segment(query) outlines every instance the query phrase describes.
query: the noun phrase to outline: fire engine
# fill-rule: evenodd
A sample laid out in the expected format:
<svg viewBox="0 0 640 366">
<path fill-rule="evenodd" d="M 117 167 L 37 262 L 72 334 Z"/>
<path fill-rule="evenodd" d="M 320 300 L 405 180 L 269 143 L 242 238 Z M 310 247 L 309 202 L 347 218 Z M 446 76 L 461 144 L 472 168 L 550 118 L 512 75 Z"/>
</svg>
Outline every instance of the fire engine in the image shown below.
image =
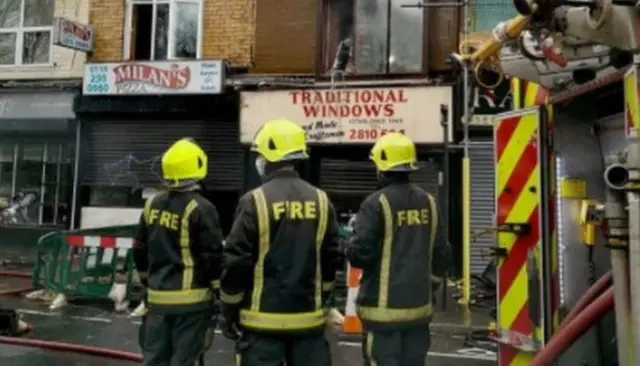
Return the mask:
<svg viewBox="0 0 640 366">
<path fill-rule="evenodd" d="M 518 15 L 497 25 L 490 40 L 469 47 L 465 43 L 454 59 L 473 73 L 477 83 L 487 86 L 482 70 L 511 76 L 514 110 L 496 116 L 494 124 L 495 176 L 495 220 L 497 268 L 497 318 L 495 337 L 499 344 L 499 366 L 590 365 L 618 365 L 631 366 L 640 364 L 640 98 L 638 74 L 640 41 L 640 3 L 628 0 L 513 0 Z M 565 298 L 569 287 L 584 280 L 590 271 L 588 261 L 594 261 L 594 254 L 606 267 L 599 278 L 593 278 L 569 305 Z M 607 110 L 614 104 L 624 111 L 624 123 L 615 128 L 592 117 L 600 111 Z M 575 111 L 570 119 L 562 110 L 573 98 L 573 110 L 592 110 L 591 118 L 582 118 Z M 596 341 L 585 340 L 584 335 L 598 325 Z M 600 96 L 581 100 L 578 95 L 593 91 Z M 577 254 L 589 252 L 589 259 Z M 616 314 L 607 321 L 607 313 Z M 605 94 L 614 96 L 603 100 Z"/>
</svg>

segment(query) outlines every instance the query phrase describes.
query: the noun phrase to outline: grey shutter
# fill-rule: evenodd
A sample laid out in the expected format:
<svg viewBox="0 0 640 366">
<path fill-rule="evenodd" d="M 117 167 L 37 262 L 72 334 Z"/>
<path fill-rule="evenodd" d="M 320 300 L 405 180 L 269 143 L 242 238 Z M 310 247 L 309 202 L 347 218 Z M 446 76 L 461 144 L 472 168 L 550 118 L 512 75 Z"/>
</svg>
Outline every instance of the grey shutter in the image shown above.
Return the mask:
<svg viewBox="0 0 640 366">
<path fill-rule="evenodd" d="M 362 161 L 339 159 L 322 159 L 320 165 L 320 173 L 319 186 L 324 189 L 333 193 L 346 195 L 353 194 L 366 194 L 376 190 L 378 182 L 374 165 L 371 161 Z M 421 161 L 419 170 L 411 174 L 411 180 L 425 189 L 437 198 L 438 186 L 438 171 L 434 164 L 430 161 Z"/>
<path fill-rule="evenodd" d="M 470 145 L 470 157 L 471 161 L 470 168 L 471 173 L 470 186 L 471 201 L 470 204 L 470 218 L 471 234 L 494 227 L 494 218 L 495 204 L 494 191 L 495 189 L 494 178 L 495 167 L 494 160 L 493 140 L 489 139 L 482 141 L 472 141 Z M 471 274 L 480 274 L 492 258 L 485 255 L 486 249 L 494 246 L 495 236 L 492 231 L 479 237 L 471 243 Z"/>
<path fill-rule="evenodd" d="M 209 188 L 221 190 L 238 190 L 242 187 L 243 153 L 242 148 L 238 140 L 239 132 L 238 122 L 221 123 L 195 120 L 183 121 L 145 121 L 117 120 L 115 121 L 91 121 L 83 124 L 83 141 L 82 146 L 83 162 L 81 180 L 82 184 L 140 187 L 158 186 L 162 183 L 160 161 L 161 154 L 176 140 L 183 137 L 193 137 L 208 154 L 208 166 L 209 174 L 205 182 Z"/>
</svg>

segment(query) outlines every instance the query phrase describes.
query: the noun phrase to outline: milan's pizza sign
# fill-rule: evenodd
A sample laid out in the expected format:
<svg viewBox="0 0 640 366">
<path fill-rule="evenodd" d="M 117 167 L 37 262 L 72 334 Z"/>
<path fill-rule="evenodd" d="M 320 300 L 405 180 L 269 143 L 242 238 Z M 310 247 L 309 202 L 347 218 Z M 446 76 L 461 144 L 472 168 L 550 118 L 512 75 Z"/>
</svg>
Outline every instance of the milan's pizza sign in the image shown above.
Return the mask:
<svg viewBox="0 0 640 366">
<path fill-rule="evenodd" d="M 224 67 L 222 61 L 210 61 L 140 62 L 109 63 L 87 64 L 83 82 L 83 95 L 133 95 L 144 94 L 148 95 L 185 94 L 221 94 L 224 89 Z"/>
<path fill-rule="evenodd" d="M 445 104 L 452 110 L 452 89 L 448 86 L 420 86 L 418 87 L 395 87 L 310 89 L 246 92 L 241 93 L 241 142 L 250 143 L 257 132 L 264 123 L 272 119 L 289 119 L 298 123 L 307 133 L 308 141 L 313 144 L 370 144 L 386 133 L 396 132 L 408 135 L 417 143 L 441 144 L 443 140 L 443 132 L 440 122 L 440 105 Z M 452 140 L 450 123 L 449 140 Z"/>
</svg>

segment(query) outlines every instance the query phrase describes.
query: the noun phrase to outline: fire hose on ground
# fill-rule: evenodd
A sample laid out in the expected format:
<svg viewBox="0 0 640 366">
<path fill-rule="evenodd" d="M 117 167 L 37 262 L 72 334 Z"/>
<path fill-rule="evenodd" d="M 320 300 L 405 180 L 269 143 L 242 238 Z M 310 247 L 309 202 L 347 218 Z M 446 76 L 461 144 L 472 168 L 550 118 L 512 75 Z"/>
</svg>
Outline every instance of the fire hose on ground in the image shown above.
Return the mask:
<svg viewBox="0 0 640 366">
<path fill-rule="evenodd" d="M 5 336 L 0 336 L 0 344 L 12 345 L 24 347 L 44 349 L 62 352 L 69 352 L 87 355 L 127 361 L 140 362 L 142 361 L 142 357 L 140 354 L 102 347 L 90 346 L 68 343 L 56 342 L 34 339 L 9 337 Z"/>
</svg>

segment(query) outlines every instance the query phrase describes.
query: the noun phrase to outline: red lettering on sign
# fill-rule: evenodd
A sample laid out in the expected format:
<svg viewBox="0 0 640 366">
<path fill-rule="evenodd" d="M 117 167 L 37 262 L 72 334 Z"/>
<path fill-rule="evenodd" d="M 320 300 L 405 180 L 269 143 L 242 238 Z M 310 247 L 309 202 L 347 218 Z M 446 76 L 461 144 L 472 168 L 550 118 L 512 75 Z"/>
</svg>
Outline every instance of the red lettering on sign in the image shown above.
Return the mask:
<svg viewBox="0 0 640 366">
<path fill-rule="evenodd" d="M 386 135 L 388 133 L 399 132 L 397 133 L 405 134 L 405 130 L 401 129 L 400 130 L 388 129 L 350 129 L 348 139 L 351 140 L 376 140 L 378 137 Z"/>
<path fill-rule="evenodd" d="M 187 87 L 190 81 L 191 75 L 189 66 L 181 68 L 176 64 L 172 65 L 169 69 L 164 69 L 143 64 L 123 64 L 112 69 L 115 75 L 115 85 L 133 82 L 149 84 L 155 86 L 167 89 L 183 89 Z"/>
<path fill-rule="evenodd" d="M 321 91 L 303 90 L 290 91 L 291 102 L 295 105 L 300 105 L 306 118 L 378 118 L 382 117 L 389 118 L 395 116 L 395 105 L 407 103 L 408 101 L 403 89 L 362 89 L 360 90 L 325 90 Z"/>
<path fill-rule="evenodd" d="M 75 34 L 73 35 L 83 41 L 87 42 L 91 40 L 92 35 L 92 31 L 90 27 L 86 26 L 82 26 L 74 22 L 65 19 L 61 19 L 61 23 L 63 31 L 68 33 Z"/>
</svg>

